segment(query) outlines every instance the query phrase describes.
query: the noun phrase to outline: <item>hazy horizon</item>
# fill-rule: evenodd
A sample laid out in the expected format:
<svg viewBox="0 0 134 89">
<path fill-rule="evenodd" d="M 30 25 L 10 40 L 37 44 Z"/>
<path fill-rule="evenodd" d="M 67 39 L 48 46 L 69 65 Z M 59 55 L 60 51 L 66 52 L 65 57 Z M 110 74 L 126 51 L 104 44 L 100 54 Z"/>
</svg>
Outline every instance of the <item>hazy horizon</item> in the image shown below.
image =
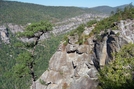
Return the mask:
<svg viewBox="0 0 134 89">
<path fill-rule="evenodd" d="M 72 0 L 74 1 L 68 0 L 63 0 L 65 1 L 61 0 L 43 0 L 45 1 L 41 0 L 5 0 L 8 1 L 15 1 L 27 3 L 31 3 L 36 4 L 48 6 L 67 6 L 82 7 L 86 7 L 90 8 L 100 6 L 107 6 L 114 7 L 127 4 L 133 3 L 134 5 L 134 1 L 132 0 L 115 0 L 117 1 L 113 0 L 98 0 L 100 1 L 94 0 Z"/>
</svg>

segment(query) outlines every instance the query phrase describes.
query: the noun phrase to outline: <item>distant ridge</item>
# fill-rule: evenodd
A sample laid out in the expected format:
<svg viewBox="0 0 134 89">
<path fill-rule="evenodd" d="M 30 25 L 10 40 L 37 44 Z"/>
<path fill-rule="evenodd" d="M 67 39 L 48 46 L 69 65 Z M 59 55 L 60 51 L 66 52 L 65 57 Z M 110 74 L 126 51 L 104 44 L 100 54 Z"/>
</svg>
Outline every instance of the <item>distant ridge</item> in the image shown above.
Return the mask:
<svg viewBox="0 0 134 89">
<path fill-rule="evenodd" d="M 0 4 L 0 24 L 7 23 L 25 24 L 27 23 L 36 22 L 42 20 L 48 20 L 54 22 L 69 18 L 80 15 L 86 13 L 99 14 L 101 13 L 106 14 L 110 14 L 111 11 L 115 11 L 117 7 L 101 6 L 92 8 L 82 7 L 71 7 L 55 6 L 46 6 L 34 4 L 29 3 L 25 3 L 13 1 L 1 1 Z M 124 6 L 120 6 L 118 7 L 124 8 Z"/>
<path fill-rule="evenodd" d="M 119 6 L 115 7 L 105 6 L 100 6 L 91 8 L 91 9 L 96 11 L 99 12 L 107 14 L 110 14 L 112 10 L 113 11 L 116 11 L 117 9 L 118 8 L 123 9 L 127 6 L 129 5 L 127 4 Z"/>
</svg>

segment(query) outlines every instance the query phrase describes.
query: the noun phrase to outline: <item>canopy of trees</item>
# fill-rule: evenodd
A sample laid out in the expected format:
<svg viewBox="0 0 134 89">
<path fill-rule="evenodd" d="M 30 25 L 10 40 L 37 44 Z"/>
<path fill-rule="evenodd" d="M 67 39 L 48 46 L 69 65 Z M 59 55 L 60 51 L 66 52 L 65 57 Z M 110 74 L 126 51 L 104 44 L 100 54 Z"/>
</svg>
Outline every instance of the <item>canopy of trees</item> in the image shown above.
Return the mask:
<svg viewBox="0 0 134 89">
<path fill-rule="evenodd" d="M 33 59 L 30 52 L 26 51 L 25 49 L 29 50 L 30 49 L 33 47 L 28 48 L 30 47 L 24 48 L 28 45 L 24 44 L 18 40 L 16 38 L 10 31 L 9 33 L 10 40 L 11 44 L 10 45 L 6 45 L 3 43 L 1 43 L 0 48 L 0 55 L 1 53 L 0 60 L 0 73 L 1 71 L 0 78 L 0 89 L 9 89 L 10 86 L 10 89 L 29 89 L 29 87 L 31 84 L 31 75 L 30 77 L 29 73 L 30 72 L 27 66 L 23 66 L 26 65 L 28 65 Z M 40 42 L 39 45 L 37 45 L 34 51 L 34 62 L 36 65 L 36 67 L 34 67 L 35 75 L 36 75 L 36 79 L 48 68 L 48 64 L 49 60 L 51 57 L 55 52 L 56 51 L 61 39 L 63 38 L 63 35 L 61 35 L 56 37 L 54 36 L 46 40 Z M 32 26 L 32 24 L 27 27 L 27 28 L 31 26 Z M 41 25 L 41 22 L 37 23 L 39 24 L 40 23 Z M 46 29 L 43 30 L 46 31 Z M 47 23 L 49 22 L 44 22 Z M 27 30 L 26 28 L 25 30 Z M 15 67 L 16 65 L 16 69 Z M 22 59 L 24 60 L 21 60 Z M 23 77 L 25 78 L 22 78 Z"/>
<path fill-rule="evenodd" d="M 35 4 L 31 4 L 18 2 L 11 1 L 7 0 L 9 1 L 3 1 L 1 2 L 0 0 L 0 12 L 1 10 L 0 17 L 0 24 L 7 23 L 23 24 L 32 23 L 38 22 L 44 20 L 49 20 L 49 21 L 51 20 L 55 22 L 56 21 L 62 20 L 68 18 L 73 17 L 79 15 L 80 15 L 87 12 L 86 9 L 79 8 L 75 7 L 60 7 L 48 6 L 44 6 Z"/>
</svg>

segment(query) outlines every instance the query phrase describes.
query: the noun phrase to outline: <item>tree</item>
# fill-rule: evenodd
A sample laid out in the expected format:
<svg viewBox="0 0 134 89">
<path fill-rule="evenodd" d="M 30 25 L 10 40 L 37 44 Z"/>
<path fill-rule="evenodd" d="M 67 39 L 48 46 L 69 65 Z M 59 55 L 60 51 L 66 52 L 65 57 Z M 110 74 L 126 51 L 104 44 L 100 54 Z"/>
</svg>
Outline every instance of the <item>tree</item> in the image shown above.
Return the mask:
<svg viewBox="0 0 134 89">
<path fill-rule="evenodd" d="M 34 23 L 30 25 L 27 26 L 24 32 L 20 33 L 18 33 L 19 38 L 20 37 L 24 37 L 22 36 L 29 38 L 29 39 L 31 38 L 35 38 L 35 40 L 33 42 L 29 43 L 24 43 L 26 44 L 22 47 L 21 48 L 25 49 L 25 52 L 19 54 L 17 58 L 16 59 L 17 63 L 16 61 L 16 64 L 14 68 L 15 70 L 15 75 L 16 73 L 18 77 L 21 78 L 22 78 L 26 76 L 30 75 L 33 87 L 32 85 L 32 89 L 36 89 L 35 83 L 36 79 L 35 70 L 34 72 L 35 60 L 35 56 L 36 56 L 34 52 L 36 47 L 38 44 L 40 38 L 44 33 L 49 31 L 52 30 L 52 25 L 48 22 L 41 22 L 39 23 Z"/>
<path fill-rule="evenodd" d="M 115 54 L 115 60 L 109 63 L 109 65 L 107 65 L 98 72 L 100 73 L 99 78 L 100 84 L 103 89 L 133 89 L 134 87 L 134 78 L 133 80 L 134 76 L 134 44 L 130 44 L 126 45 L 121 49 L 119 53 Z"/>
<path fill-rule="evenodd" d="M 134 7 L 132 2 L 128 5 L 131 10 L 133 7 Z"/>
<path fill-rule="evenodd" d="M 111 15 L 114 15 L 114 11 L 111 11 Z"/>
<path fill-rule="evenodd" d="M 121 20 L 122 19 L 122 15 L 121 12 L 122 12 L 120 8 L 117 8 L 116 11 L 117 15 L 118 13 L 120 18 L 117 19 Z"/>
</svg>

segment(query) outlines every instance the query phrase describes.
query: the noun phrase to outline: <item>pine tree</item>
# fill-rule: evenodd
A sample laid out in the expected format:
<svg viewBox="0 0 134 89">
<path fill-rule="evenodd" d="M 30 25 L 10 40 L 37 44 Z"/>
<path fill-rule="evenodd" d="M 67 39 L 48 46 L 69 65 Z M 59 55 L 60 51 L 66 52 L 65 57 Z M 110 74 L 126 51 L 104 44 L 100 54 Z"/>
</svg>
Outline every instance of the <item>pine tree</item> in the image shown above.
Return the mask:
<svg viewBox="0 0 134 89">
<path fill-rule="evenodd" d="M 49 31 L 52 30 L 52 25 L 48 22 L 41 22 L 39 23 L 34 23 L 30 25 L 27 26 L 24 32 L 20 33 L 18 33 L 18 36 L 21 37 L 26 37 L 30 39 L 30 38 L 34 38 L 35 40 L 32 42 L 25 43 L 23 44 L 25 45 L 20 48 L 25 49 L 25 52 L 19 54 L 17 58 L 16 59 L 16 65 L 14 66 L 15 72 L 15 74 L 18 76 L 16 77 L 22 78 L 26 76 L 30 76 L 31 77 L 32 85 L 32 89 L 36 89 L 35 83 L 36 79 L 35 70 L 34 72 L 35 62 L 35 56 L 36 56 L 34 51 L 35 51 L 36 46 L 39 44 L 39 40 L 40 38 L 44 33 Z"/>
</svg>

